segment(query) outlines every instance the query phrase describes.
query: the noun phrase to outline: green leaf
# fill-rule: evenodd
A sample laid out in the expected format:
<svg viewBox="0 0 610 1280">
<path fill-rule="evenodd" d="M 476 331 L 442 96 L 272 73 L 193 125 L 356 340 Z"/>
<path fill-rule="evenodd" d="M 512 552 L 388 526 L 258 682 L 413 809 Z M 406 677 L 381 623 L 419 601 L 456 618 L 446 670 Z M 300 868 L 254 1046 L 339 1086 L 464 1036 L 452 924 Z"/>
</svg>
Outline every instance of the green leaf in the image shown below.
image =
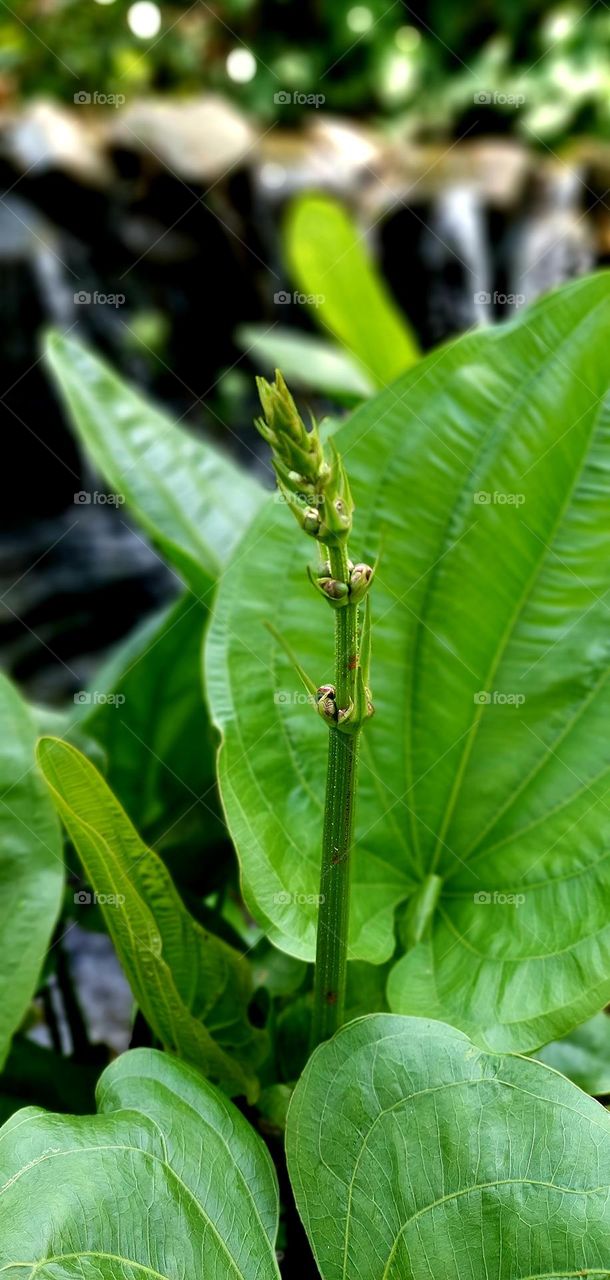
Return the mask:
<svg viewBox="0 0 610 1280">
<path fill-rule="evenodd" d="M 333 333 L 359 364 L 364 374 L 380 386 L 387 384 L 417 361 L 419 357 L 416 341 L 365 250 L 363 238 L 342 205 L 330 196 L 306 194 L 298 198 L 290 207 L 285 227 L 285 254 L 295 282 L 304 293 L 318 300 L 311 310 L 312 317 Z"/>
<path fill-rule="evenodd" d="M 244 325 L 237 330 L 236 339 L 239 346 L 246 351 L 251 361 L 268 373 L 280 367 L 285 378 L 293 389 L 306 388 L 349 402 L 369 398 L 376 386 L 354 358 L 334 344 L 304 332 L 278 326 Z"/>
<path fill-rule="evenodd" d="M 123 382 L 106 364 L 78 342 L 53 332 L 47 341 L 46 356 L 67 407 L 75 429 L 89 457 L 149 537 L 197 595 L 205 594 L 265 496 L 261 487 L 221 451 L 177 426 Z"/>
<path fill-rule="evenodd" d="M 287 1159 L 293 1191 L 324 1280 L 496 1280 L 566 1280 L 570 1276 L 608 1277 L 608 1240 L 610 1232 L 610 1118 L 602 1107 L 556 1073 L 531 1060 L 480 1052 L 460 1031 L 438 1022 L 375 1014 L 350 1024 L 314 1053 L 293 1095 L 287 1118 Z"/>
<path fill-rule="evenodd" d="M 200 1068 L 210 1078 L 232 1093 L 246 1093 L 250 1099 L 257 1095 L 253 1069 L 266 1053 L 266 1035 L 249 1023 L 247 1011 L 252 992 L 248 962 L 231 947 L 200 926 L 186 910 L 161 859 L 151 850 L 146 848 L 99 772 L 74 748 L 57 739 L 45 738 L 38 745 L 39 761 L 59 813 L 74 844 L 97 899 L 136 1000 L 152 1030 L 164 1046 Z"/>
<path fill-rule="evenodd" d="M 29 712 L 15 689 L 4 675 L 0 675 L 0 798 L 0 946 L 2 958 L 0 969 L 0 1067 L 5 1062 L 13 1035 L 23 1020 L 37 987 L 46 952 L 60 910 L 64 879 L 61 831 L 46 789 L 36 770 L 35 757 L 35 727 Z"/>
<path fill-rule="evenodd" d="M 14 1115 L 0 1131 L 0 1174 L 4 1224 L 0 1236 L 0 1271 L 10 1279 L 34 1274 L 41 1280 L 76 1277 L 80 1280 L 175 1280 L 179 1276 L 213 1276 L 236 1280 L 279 1280 L 274 1250 L 278 1221 L 278 1194 L 274 1170 L 265 1146 L 236 1108 L 193 1069 L 157 1051 L 139 1048 L 123 1055 L 102 1074 L 97 1090 L 98 1116 L 64 1117 L 29 1108 Z"/>
<path fill-rule="evenodd" d="M 389 977 L 392 1010 L 449 1020 L 487 1047 L 528 1051 L 563 1035 L 610 1001 L 610 809 L 605 798 L 610 782 L 610 632 L 607 603 L 610 591 L 610 422 L 606 349 L 610 309 L 609 277 L 604 273 L 550 295 L 509 325 L 474 333 L 435 353 L 353 415 L 333 438 L 346 463 L 357 508 L 350 554 L 371 563 L 382 550 L 371 598 L 373 618 L 372 688 L 376 714 L 363 733 L 353 875 L 350 957 L 381 964 L 394 952 L 394 909 L 415 891 L 420 895 L 407 934 L 421 939 Z M 223 579 L 208 643 L 208 687 L 223 742 L 219 765 L 226 815 L 239 852 L 247 902 L 276 945 L 310 961 L 314 952 L 326 747 L 325 729 L 306 703 L 280 646 L 270 645 L 264 623 L 273 619 L 305 668 L 320 684 L 333 680 L 332 623 L 306 581 L 306 562 L 313 553 L 280 503 L 267 503 Z"/>
<path fill-rule="evenodd" d="M 83 728 L 101 745 L 108 761 L 107 781 L 143 838 L 170 856 L 183 848 L 197 851 L 199 866 L 203 848 L 219 838 L 221 827 L 215 791 L 215 748 L 211 723 L 204 703 L 201 676 L 201 646 L 207 611 L 189 594 L 148 620 L 125 640 L 97 674 L 83 704 L 73 709 L 81 712 Z"/>
<path fill-rule="evenodd" d="M 548 1044 L 536 1055 L 538 1059 L 566 1076 L 582 1089 L 595 1096 L 610 1095 L 610 1018 L 605 1012 L 600 1012 L 562 1039 Z"/>
</svg>

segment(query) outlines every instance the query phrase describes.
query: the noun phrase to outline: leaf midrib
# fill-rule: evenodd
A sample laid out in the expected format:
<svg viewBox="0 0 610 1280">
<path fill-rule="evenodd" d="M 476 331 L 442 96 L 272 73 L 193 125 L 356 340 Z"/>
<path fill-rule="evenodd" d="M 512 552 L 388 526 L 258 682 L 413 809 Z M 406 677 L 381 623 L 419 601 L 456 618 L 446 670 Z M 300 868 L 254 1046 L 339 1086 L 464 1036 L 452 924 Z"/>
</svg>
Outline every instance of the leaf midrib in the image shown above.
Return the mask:
<svg viewBox="0 0 610 1280">
<path fill-rule="evenodd" d="M 548 542 L 544 544 L 539 559 L 535 561 L 530 575 L 501 636 L 484 681 L 484 688 L 490 687 L 518 622 L 547 561 L 569 509 L 575 490 L 580 483 L 605 407 L 604 395 L 586 411 L 592 413 L 591 429 L 586 439 L 578 468 L 574 472 L 564 500 L 560 507 Z M 432 869 L 436 864 L 443 841 L 458 803 L 471 754 L 476 740 L 477 733 L 488 703 L 475 705 L 475 711 L 454 779 L 454 783 L 440 824 L 437 844 L 432 856 Z M 538 368 L 535 375 L 525 384 L 524 392 L 533 381 L 539 380 L 556 358 L 558 350 L 572 342 L 578 332 L 582 335 L 591 325 L 599 310 L 608 305 L 608 300 L 604 297 L 585 318 Z M 492 440 L 497 441 L 498 430 L 497 426 L 492 435 Z M 514 412 L 514 405 L 505 413 Z"/>
</svg>

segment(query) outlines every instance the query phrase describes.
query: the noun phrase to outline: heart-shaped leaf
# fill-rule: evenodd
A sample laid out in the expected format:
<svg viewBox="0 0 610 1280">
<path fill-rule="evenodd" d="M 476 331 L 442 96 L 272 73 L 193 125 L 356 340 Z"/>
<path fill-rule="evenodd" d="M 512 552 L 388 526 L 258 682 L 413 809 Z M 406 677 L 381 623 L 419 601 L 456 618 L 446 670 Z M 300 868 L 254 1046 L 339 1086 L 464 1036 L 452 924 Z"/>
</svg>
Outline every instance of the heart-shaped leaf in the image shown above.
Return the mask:
<svg viewBox="0 0 610 1280">
<path fill-rule="evenodd" d="M 135 998 L 148 1023 L 164 1046 L 195 1065 L 231 1093 L 245 1093 L 252 1099 L 258 1091 L 253 1069 L 266 1054 L 266 1035 L 250 1023 L 247 1010 L 253 992 L 248 962 L 226 943 L 201 927 L 186 910 L 161 859 L 144 845 L 113 794 L 93 765 L 77 749 L 58 739 L 43 738 L 38 747 L 39 762 L 60 815 L 75 846 L 99 904 Z"/>
<path fill-rule="evenodd" d="M 8 1054 L 12 1036 L 19 1026 L 35 993 L 46 952 L 60 908 L 64 881 L 63 854 L 60 828 L 46 789 L 36 770 L 35 759 L 35 727 L 27 708 L 7 678 L 0 674 L 0 720 L 3 726 L 0 741 L 0 948 L 2 959 L 0 967 L 0 1067 Z"/>
<path fill-rule="evenodd" d="M 78 434 L 91 460 L 160 550 L 198 596 L 205 594 L 262 500 L 265 491 L 223 452 L 182 430 L 128 386 L 106 364 L 77 341 L 55 332 L 48 339 L 46 355 Z"/>
<path fill-rule="evenodd" d="M 31 1107 L 15 1114 L 0 1131 L 0 1169 L 2 1216 L 0 1239 L 0 1270 L 7 1278 L 34 1274 L 42 1280 L 73 1277 L 85 1280 L 176 1280 L 180 1276 L 215 1276 L 235 1280 L 279 1280 L 274 1248 L 278 1219 L 278 1193 L 273 1166 L 264 1145 L 236 1108 L 193 1069 L 156 1050 L 136 1049 L 123 1055 L 103 1073 L 97 1089 L 98 1116 L 84 1117 L 53 1115 Z"/>
<path fill-rule="evenodd" d="M 399 901 L 417 894 L 400 934 L 413 947 L 390 975 L 389 1000 L 395 1011 L 444 1018 L 490 1047 L 529 1050 L 564 1034 L 610 1000 L 610 805 L 605 798 L 610 780 L 610 505 L 610 421 L 606 349 L 610 309 L 610 282 L 605 274 L 567 286 L 506 326 L 471 334 L 433 354 L 352 416 L 336 435 L 358 506 L 350 554 L 370 562 L 382 551 L 373 591 L 373 696 L 377 713 L 363 733 L 353 880 L 350 956 L 381 963 L 394 949 L 393 914 Z M 280 503 L 268 502 L 222 581 L 208 649 L 208 688 L 223 740 L 220 775 L 226 811 L 239 852 L 247 901 L 276 944 L 306 959 L 313 959 L 326 747 L 324 732 L 280 647 L 270 642 L 263 623 L 272 619 L 318 683 L 333 681 L 332 619 L 305 579 L 311 550 Z"/>
<path fill-rule="evenodd" d="M 323 1280 L 499 1280 L 562 1280 L 579 1276 L 610 1277 L 608 1246 L 610 1235 L 610 1118 L 601 1106 L 555 1072 L 531 1060 L 479 1051 L 460 1031 L 439 1022 L 375 1014 L 351 1023 L 313 1054 L 295 1090 L 287 1118 L 287 1159 L 293 1189 Z"/>
</svg>

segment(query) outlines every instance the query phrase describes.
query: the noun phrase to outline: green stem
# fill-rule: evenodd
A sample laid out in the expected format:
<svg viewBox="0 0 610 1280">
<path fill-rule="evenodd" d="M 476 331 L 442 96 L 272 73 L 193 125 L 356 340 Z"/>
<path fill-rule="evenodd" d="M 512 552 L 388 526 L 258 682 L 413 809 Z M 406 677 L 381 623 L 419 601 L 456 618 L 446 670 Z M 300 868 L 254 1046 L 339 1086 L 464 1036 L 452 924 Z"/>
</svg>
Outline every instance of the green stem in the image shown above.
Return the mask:
<svg viewBox="0 0 610 1280">
<path fill-rule="evenodd" d="M 312 1029 L 312 1047 L 331 1037 L 343 1023 L 347 969 L 351 859 L 358 756 L 359 728 L 348 734 L 331 725 L 329 732 L 329 748 L 323 833 Z M 336 699 L 339 708 L 345 709 L 354 697 L 358 652 L 358 606 L 348 605 L 335 610 Z M 329 548 L 331 576 L 346 582 L 348 576 L 347 553 L 343 548 Z"/>
</svg>

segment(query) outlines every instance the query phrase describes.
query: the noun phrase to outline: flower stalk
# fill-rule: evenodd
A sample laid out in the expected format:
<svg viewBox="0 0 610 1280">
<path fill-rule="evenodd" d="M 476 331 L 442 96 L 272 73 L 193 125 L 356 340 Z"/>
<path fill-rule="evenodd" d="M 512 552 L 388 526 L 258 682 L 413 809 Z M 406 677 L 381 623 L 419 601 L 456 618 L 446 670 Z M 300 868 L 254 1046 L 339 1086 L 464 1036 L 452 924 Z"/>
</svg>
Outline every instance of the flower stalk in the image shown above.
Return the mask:
<svg viewBox="0 0 610 1280">
<path fill-rule="evenodd" d="M 347 543 L 352 526 L 353 500 L 343 463 L 332 441 L 326 456 L 315 421 L 307 429 L 279 370 L 272 384 L 260 377 L 257 382 L 264 417 L 255 424 L 272 449 L 272 461 L 280 490 L 302 530 L 321 544 L 322 566 L 308 571 L 311 583 L 333 609 L 335 632 L 335 684 L 319 686 L 316 693 L 317 711 L 330 729 L 323 831 L 312 1028 L 312 1048 L 330 1037 L 342 1024 L 344 1015 L 348 952 L 350 885 L 359 742 L 362 725 L 373 713 L 369 684 L 370 654 L 370 613 L 368 593 L 375 571 L 365 563 L 351 564 Z M 360 627 L 361 605 L 364 618 Z"/>
</svg>

